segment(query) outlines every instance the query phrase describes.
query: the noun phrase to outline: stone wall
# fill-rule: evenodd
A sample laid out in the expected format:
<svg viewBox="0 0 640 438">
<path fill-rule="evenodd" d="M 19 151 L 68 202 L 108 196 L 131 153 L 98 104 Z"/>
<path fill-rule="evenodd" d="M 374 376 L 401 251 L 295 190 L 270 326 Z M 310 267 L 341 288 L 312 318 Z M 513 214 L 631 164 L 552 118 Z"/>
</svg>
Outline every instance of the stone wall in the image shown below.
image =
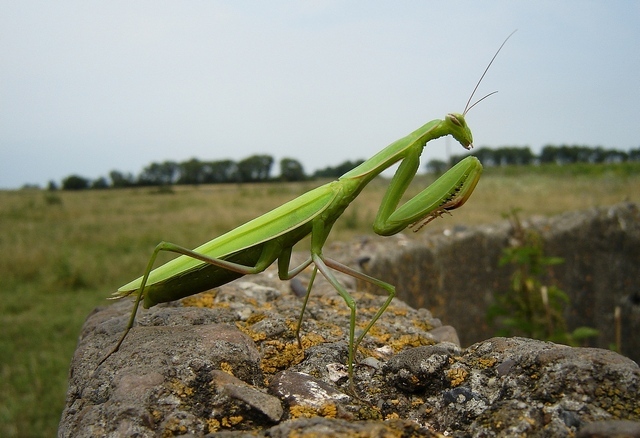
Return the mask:
<svg viewBox="0 0 640 438">
<path fill-rule="evenodd" d="M 563 257 L 566 263 L 552 267 L 548 281 L 555 284 L 570 296 L 571 307 L 566 310 L 565 315 L 570 330 L 580 326 L 589 326 L 600 330 L 600 336 L 592 342 L 592 346 L 607 348 L 615 342 L 614 314 L 616 306 L 621 309 L 622 354 L 640 362 L 640 215 L 639 206 L 629 203 L 623 203 L 607 208 L 596 208 L 585 211 L 569 213 L 550 218 L 530 218 L 523 224 L 538 231 L 542 235 L 546 255 Z M 442 234 L 424 234 L 422 239 L 392 242 L 376 241 L 375 250 L 368 262 L 362 264 L 365 273 L 397 285 L 397 297 L 414 307 L 428 309 L 445 323 L 456 327 L 462 345 L 469 345 L 495 335 L 486 322 L 486 312 L 495 291 L 506 291 L 509 287 L 510 268 L 498 268 L 498 262 L 510 238 L 511 228 L 507 221 L 495 225 L 453 230 Z"/>
<path fill-rule="evenodd" d="M 414 309 L 395 299 L 360 345 L 351 385 L 346 365 L 348 360 L 347 330 L 349 317 L 345 302 L 320 278 L 308 305 L 301 332 L 304 349 L 299 348 L 294 331 L 302 300 L 284 282 L 276 281 L 273 271 L 251 277 L 255 282 L 236 281 L 211 292 L 141 311 L 136 324 L 119 350 L 101 362 L 116 343 L 128 321 L 131 303 L 125 300 L 91 314 L 84 325 L 70 368 L 67 398 L 58 431 L 58 437 L 215 437 L 383 436 L 458 437 L 552 436 L 557 437 L 640 436 L 640 369 L 636 363 L 610 350 L 568 347 L 525 338 L 491 338 L 463 350 L 456 342 L 455 329 L 443 325 L 425 309 Z M 386 299 L 381 296 L 351 291 L 359 309 L 359 323 L 366 323 Z M 339 280 L 348 285 L 348 279 L 338 272 Z"/>
</svg>

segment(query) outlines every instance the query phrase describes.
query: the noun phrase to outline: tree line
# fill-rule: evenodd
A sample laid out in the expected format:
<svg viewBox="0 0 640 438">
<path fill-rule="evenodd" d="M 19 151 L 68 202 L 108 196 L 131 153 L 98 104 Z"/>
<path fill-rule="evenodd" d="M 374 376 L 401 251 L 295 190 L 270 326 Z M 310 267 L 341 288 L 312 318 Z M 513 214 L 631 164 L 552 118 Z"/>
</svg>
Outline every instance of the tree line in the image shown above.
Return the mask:
<svg viewBox="0 0 640 438">
<path fill-rule="evenodd" d="M 482 147 L 474 150 L 470 155 L 476 156 L 485 167 L 492 167 L 518 165 L 527 165 L 548 164 L 565 165 L 577 163 L 618 163 L 630 161 L 640 161 L 640 148 L 625 151 L 614 149 L 606 149 L 600 146 L 594 147 L 582 145 L 550 145 L 543 146 L 539 155 L 535 155 L 529 147 L 507 146 L 496 148 Z M 439 160 L 431 160 L 427 165 L 427 171 L 434 173 L 441 173 L 467 156 L 468 155 L 456 155 L 452 156 L 449 163 Z"/>
<path fill-rule="evenodd" d="M 292 158 L 284 158 L 279 162 L 281 174 L 277 177 L 271 177 L 271 172 L 275 159 L 269 155 L 253 155 L 240 161 L 228 160 L 204 161 L 194 158 L 181 162 L 172 161 L 154 162 L 147 166 L 137 175 L 116 170 L 109 171 L 108 178 L 103 176 L 93 180 L 77 174 L 70 175 L 62 180 L 61 186 L 62 190 L 77 190 L 156 186 L 188 185 L 282 181 L 289 182 L 306 180 L 316 178 L 336 178 L 362 163 L 365 160 L 347 161 L 335 167 L 328 167 L 318 170 L 311 175 L 306 174 L 302 165 L 299 161 Z M 49 190 L 55 190 L 59 186 L 53 181 L 49 181 Z"/>
<path fill-rule="evenodd" d="M 301 163 L 293 158 L 283 158 L 280 162 L 280 174 L 277 178 L 270 175 L 275 160 L 269 155 L 253 155 L 237 162 L 232 160 L 202 161 L 195 158 L 181 162 L 172 161 L 154 162 L 143 169 L 138 175 L 112 170 L 107 177 L 100 177 L 93 180 L 74 174 L 62 179 L 61 189 L 66 190 L 98 189 L 149 186 L 190 185 L 228 183 L 265 182 L 276 181 L 301 181 L 317 178 L 337 178 L 360 164 L 365 160 L 346 161 L 334 167 L 328 167 L 316 171 L 311 175 L 306 174 Z M 482 147 L 473 151 L 472 155 L 476 156 L 485 167 L 519 165 L 546 164 L 565 165 L 575 163 L 614 163 L 630 161 L 640 161 L 640 148 L 625 151 L 580 145 L 545 145 L 537 156 L 528 147 L 508 146 L 496 148 Z M 431 173 L 441 174 L 467 155 L 453 155 L 448 162 L 441 160 L 431 160 L 426 165 L 426 170 Z M 49 184 L 49 189 L 57 189 L 58 185 L 53 180 Z"/>
</svg>

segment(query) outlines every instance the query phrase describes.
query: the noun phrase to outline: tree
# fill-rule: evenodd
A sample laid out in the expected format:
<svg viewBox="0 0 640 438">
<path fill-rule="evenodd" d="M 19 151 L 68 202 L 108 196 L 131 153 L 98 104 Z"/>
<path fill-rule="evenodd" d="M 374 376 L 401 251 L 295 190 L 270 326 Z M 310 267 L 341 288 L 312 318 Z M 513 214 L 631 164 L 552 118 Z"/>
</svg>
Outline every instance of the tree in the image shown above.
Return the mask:
<svg viewBox="0 0 640 438">
<path fill-rule="evenodd" d="M 629 160 L 629 153 L 622 151 L 613 149 L 615 150 L 608 150 L 604 151 L 603 156 L 603 161 L 607 163 L 618 163 L 625 162 Z"/>
<path fill-rule="evenodd" d="M 89 180 L 80 176 L 76 175 L 70 175 L 62 180 L 62 190 L 83 190 L 89 188 Z"/>
<path fill-rule="evenodd" d="M 539 159 L 540 159 L 540 163 L 544 164 L 557 163 L 557 147 L 553 145 L 549 144 L 543 147 Z"/>
<path fill-rule="evenodd" d="M 220 160 L 216 161 L 208 162 L 209 170 L 209 180 L 206 182 L 217 183 L 227 183 L 239 181 L 239 175 L 238 164 L 232 160 Z"/>
<path fill-rule="evenodd" d="M 109 185 L 105 177 L 99 177 L 91 183 L 91 188 L 94 189 L 105 189 L 109 187 Z"/>
<path fill-rule="evenodd" d="M 119 171 L 113 170 L 109 172 L 109 177 L 111 180 L 111 187 L 115 188 L 119 188 L 128 187 L 135 185 L 135 180 L 134 176 L 130 173 L 124 174 Z"/>
<path fill-rule="evenodd" d="M 334 178 L 339 177 L 353 169 L 358 166 L 364 162 L 364 160 L 357 160 L 353 161 L 346 161 L 342 163 L 335 167 L 327 167 L 323 169 L 318 170 L 313 173 L 314 177 L 327 178 Z"/>
<path fill-rule="evenodd" d="M 437 159 L 431 159 L 426 165 L 427 172 L 430 173 L 434 174 L 439 175 L 443 173 L 447 170 L 447 164 L 445 161 Z"/>
<path fill-rule="evenodd" d="M 304 170 L 302 164 L 298 161 L 294 159 L 290 158 L 283 158 L 280 162 L 280 178 L 284 181 L 302 181 L 305 179 L 305 175 Z"/>
<path fill-rule="evenodd" d="M 485 167 L 530 164 L 533 162 L 535 157 L 528 146 L 524 147 L 510 146 L 499 147 L 494 149 L 486 147 L 482 147 L 476 150 L 471 154 L 477 157 Z M 455 165 L 469 154 L 465 155 L 456 155 L 451 158 L 450 162 L 451 166 Z"/>
<path fill-rule="evenodd" d="M 496 153 L 493 149 L 486 147 L 481 147 L 473 152 L 473 155 L 477 157 L 484 166 L 489 167 L 500 165 L 496 157 Z M 455 162 L 450 163 L 452 166 L 463 159 L 466 155 L 464 156 L 456 156 Z"/>
<path fill-rule="evenodd" d="M 153 163 L 146 167 L 138 178 L 139 183 L 142 185 L 171 185 L 177 180 L 179 169 L 178 163 L 171 161 L 166 161 L 162 163 Z"/>
<path fill-rule="evenodd" d="M 196 185 L 200 184 L 204 182 L 205 176 L 203 172 L 204 163 L 200 162 L 196 157 L 191 159 L 180 163 L 179 168 L 180 177 L 178 179 L 178 184 L 189 184 Z"/>
<path fill-rule="evenodd" d="M 529 147 L 515 147 L 509 146 L 507 147 L 501 147 L 494 150 L 494 156 L 495 164 L 500 166 L 509 165 L 523 165 L 530 164 L 533 160 L 534 156 Z"/>
<path fill-rule="evenodd" d="M 272 164 L 273 164 L 273 157 L 266 155 L 254 155 L 242 160 L 238 164 L 238 169 L 241 182 L 263 182 L 268 180 Z"/>
</svg>

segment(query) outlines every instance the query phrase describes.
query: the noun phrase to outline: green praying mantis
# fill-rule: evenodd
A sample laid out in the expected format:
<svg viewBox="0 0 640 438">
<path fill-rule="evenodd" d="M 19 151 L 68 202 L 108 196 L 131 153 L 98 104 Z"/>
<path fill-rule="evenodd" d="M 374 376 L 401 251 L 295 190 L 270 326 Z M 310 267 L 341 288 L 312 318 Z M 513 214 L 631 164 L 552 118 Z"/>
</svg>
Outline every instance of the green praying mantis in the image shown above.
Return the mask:
<svg viewBox="0 0 640 438">
<path fill-rule="evenodd" d="M 99 366 L 119 349 L 133 325 L 139 305 L 149 308 L 157 304 L 176 300 L 223 285 L 245 275 L 260 273 L 277 261 L 278 275 L 281 280 L 291 279 L 313 264 L 313 269 L 307 289 L 296 331 L 300 345 L 299 333 L 305 309 L 317 272 L 321 273 L 343 299 L 350 310 L 348 342 L 348 372 L 351 385 L 353 381 L 353 365 L 358 345 L 390 304 L 395 295 L 395 287 L 324 256 L 323 247 L 335 222 L 369 182 L 389 167 L 400 162 L 383 197 L 373 225 L 374 232 L 383 236 L 391 236 L 413 225 L 418 229 L 437 217 L 460 207 L 469 199 L 481 176 L 482 166 L 477 158 L 470 156 L 462 160 L 425 189 L 399 207 L 400 200 L 417 172 L 421 155 L 427 142 L 450 134 L 466 149 L 471 149 L 473 139 L 464 117 L 472 107 L 493 93 L 485 96 L 470 106 L 470 102 L 485 74 L 510 36 L 504 41 L 486 68 L 470 97 L 463 113 L 448 113 L 443 120 L 432 120 L 408 135 L 394 142 L 337 180 L 318 187 L 192 250 L 175 244 L 163 241 L 156 246 L 141 277 L 119 288 L 113 295 L 114 300 L 135 294 L 135 302 L 126 328 L 118 343 L 109 354 L 100 361 Z M 386 290 L 387 298 L 356 339 L 355 333 L 357 310 L 355 300 L 333 274 L 338 271 Z M 291 268 L 290 261 L 294 245 L 310 235 L 310 256 L 298 266 Z M 155 259 L 161 251 L 176 252 L 180 256 L 154 269 Z"/>
</svg>

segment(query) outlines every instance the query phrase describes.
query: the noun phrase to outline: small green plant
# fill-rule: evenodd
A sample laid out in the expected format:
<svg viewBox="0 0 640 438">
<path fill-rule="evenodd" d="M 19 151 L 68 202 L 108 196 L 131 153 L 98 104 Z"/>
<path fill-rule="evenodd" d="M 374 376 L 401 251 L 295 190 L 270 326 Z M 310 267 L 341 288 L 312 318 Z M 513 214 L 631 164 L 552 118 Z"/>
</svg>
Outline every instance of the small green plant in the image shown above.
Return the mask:
<svg viewBox="0 0 640 438">
<path fill-rule="evenodd" d="M 509 265 L 515 267 L 510 282 L 510 290 L 495 295 L 493 304 L 489 309 L 487 314 L 490 324 L 497 328 L 497 335 L 502 336 L 518 335 L 576 346 L 581 344 L 585 339 L 597 336 L 599 331 L 589 327 L 580 327 L 568 333 L 563 313 L 564 308 L 570 304 L 568 295 L 554 285 L 543 284 L 543 279 L 550 266 L 562 264 L 564 260 L 559 257 L 545 256 L 541 237 L 536 231 L 524 228 L 518 214 L 518 209 L 513 209 L 504 216 L 509 219 L 512 229 L 511 245 L 503 250 L 503 254 L 499 262 L 500 268 Z"/>
</svg>

